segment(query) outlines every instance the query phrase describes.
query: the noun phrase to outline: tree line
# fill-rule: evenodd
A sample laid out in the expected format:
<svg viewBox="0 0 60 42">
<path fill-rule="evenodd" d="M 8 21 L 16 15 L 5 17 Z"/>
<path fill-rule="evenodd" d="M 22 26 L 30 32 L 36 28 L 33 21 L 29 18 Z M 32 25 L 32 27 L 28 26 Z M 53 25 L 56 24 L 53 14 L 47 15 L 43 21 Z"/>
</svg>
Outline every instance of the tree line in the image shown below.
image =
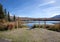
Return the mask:
<svg viewBox="0 0 60 42">
<path fill-rule="evenodd" d="M 11 21 L 15 21 L 16 20 L 16 16 L 14 15 L 12 19 L 9 12 L 10 11 L 8 11 L 5 9 L 4 9 L 2 4 L 0 2 L 0 20 L 2 20 L 2 19 L 10 22 Z"/>
</svg>

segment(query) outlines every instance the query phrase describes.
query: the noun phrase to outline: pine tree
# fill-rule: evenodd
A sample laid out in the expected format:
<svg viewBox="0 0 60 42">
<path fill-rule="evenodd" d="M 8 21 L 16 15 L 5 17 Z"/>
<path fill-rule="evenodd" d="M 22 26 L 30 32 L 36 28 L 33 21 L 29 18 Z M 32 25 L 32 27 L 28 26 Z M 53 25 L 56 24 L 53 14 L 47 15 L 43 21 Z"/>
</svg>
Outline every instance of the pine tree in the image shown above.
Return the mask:
<svg viewBox="0 0 60 42">
<path fill-rule="evenodd" d="M 7 13 L 6 9 L 4 9 L 4 10 L 4 14 L 6 17 Z"/>
<path fill-rule="evenodd" d="M 16 19 L 15 14 L 13 17 L 13 21 L 17 20 Z"/>
<path fill-rule="evenodd" d="M 6 9 L 4 9 L 5 20 L 8 20 L 7 13 Z"/>
<path fill-rule="evenodd" d="M 11 21 L 10 17 L 10 13 L 8 11 L 8 21 Z"/>
<path fill-rule="evenodd" d="M 3 10 L 3 7 L 1 3 L 0 6 L 0 19 L 4 19 L 5 17 Z"/>
</svg>

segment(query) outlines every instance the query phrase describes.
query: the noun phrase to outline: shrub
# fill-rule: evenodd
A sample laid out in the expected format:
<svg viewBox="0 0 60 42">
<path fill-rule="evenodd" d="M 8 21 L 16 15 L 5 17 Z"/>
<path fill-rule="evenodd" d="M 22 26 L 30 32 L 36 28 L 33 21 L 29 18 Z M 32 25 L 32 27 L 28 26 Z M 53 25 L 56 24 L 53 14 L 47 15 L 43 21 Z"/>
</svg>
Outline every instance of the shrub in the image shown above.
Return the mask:
<svg viewBox="0 0 60 42">
<path fill-rule="evenodd" d="M 43 28 L 42 24 L 41 26 L 40 24 L 40 28 Z"/>
<path fill-rule="evenodd" d="M 47 25 L 46 28 L 49 28 L 51 26 Z"/>
<path fill-rule="evenodd" d="M 0 24 L 0 31 L 3 31 L 8 29 L 6 25 Z"/>
<path fill-rule="evenodd" d="M 39 28 L 39 25 L 33 25 L 32 28 Z"/>
<path fill-rule="evenodd" d="M 17 27 L 17 25 L 15 25 L 15 30 Z"/>
<path fill-rule="evenodd" d="M 19 25 L 19 28 L 27 28 L 29 26 L 23 25 Z"/>
<path fill-rule="evenodd" d="M 48 27 L 48 30 L 56 31 L 60 32 L 60 29 L 58 25 L 52 25 L 52 27 L 51 25 L 49 29 Z"/>
<path fill-rule="evenodd" d="M 36 25 L 33 25 L 32 28 L 36 28 Z"/>
<path fill-rule="evenodd" d="M 12 24 L 8 24 L 7 27 L 10 31 L 11 30 L 13 29 L 13 25 Z"/>
</svg>

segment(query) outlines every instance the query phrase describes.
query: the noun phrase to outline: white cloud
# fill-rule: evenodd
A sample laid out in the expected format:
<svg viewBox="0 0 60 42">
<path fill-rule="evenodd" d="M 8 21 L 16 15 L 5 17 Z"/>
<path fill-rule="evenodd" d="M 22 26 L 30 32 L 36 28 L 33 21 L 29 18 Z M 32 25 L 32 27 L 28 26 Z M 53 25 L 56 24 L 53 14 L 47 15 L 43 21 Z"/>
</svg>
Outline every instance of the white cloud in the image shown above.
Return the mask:
<svg viewBox="0 0 60 42">
<path fill-rule="evenodd" d="M 52 14 L 51 17 L 58 15 L 60 14 L 58 13 L 54 13 L 56 14 Z"/>
<path fill-rule="evenodd" d="M 53 6 L 55 7 L 50 7 L 46 9 L 42 10 L 45 12 L 47 18 L 48 17 L 52 17 L 56 15 L 59 15 L 60 13 L 60 6 Z"/>
<path fill-rule="evenodd" d="M 56 1 L 53 0 L 39 5 L 38 4 L 39 7 L 44 6 L 46 5 L 55 3 Z"/>
</svg>

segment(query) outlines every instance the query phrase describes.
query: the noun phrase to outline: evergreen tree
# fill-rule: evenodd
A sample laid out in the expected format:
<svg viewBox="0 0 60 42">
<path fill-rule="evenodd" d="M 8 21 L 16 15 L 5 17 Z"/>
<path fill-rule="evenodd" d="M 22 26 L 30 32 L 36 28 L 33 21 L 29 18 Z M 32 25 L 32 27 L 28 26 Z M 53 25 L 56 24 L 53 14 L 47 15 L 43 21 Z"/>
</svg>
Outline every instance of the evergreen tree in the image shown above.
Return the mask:
<svg viewBox="0 0 60 42">
<path fill-rule="evenodd" d="M 17 20 L 16 19 L 15 14 L 13 17 L 13 21 Z"/>
<path fill-rule="evenodd" d="M 3 10 L 3 7 L 1 3 L 0 6 L 0 19 L 4 19 L 5 17 Z"/>
<path fill-rule="evenodd" d="M 8 11 L 8 21 L 11 21 L 10 17 L 10 13 Z"/>
<path fill-rule="evenodd" d="M 5 20 L 8 20 L 7 13 L 6 9 L 4 9 Z"/>
<path fill-rule="evenodd" d="M 4 9 L 4 10 L 4 14 L 6 17 L 7 13 L 6 9 Z"/>
</svg>

